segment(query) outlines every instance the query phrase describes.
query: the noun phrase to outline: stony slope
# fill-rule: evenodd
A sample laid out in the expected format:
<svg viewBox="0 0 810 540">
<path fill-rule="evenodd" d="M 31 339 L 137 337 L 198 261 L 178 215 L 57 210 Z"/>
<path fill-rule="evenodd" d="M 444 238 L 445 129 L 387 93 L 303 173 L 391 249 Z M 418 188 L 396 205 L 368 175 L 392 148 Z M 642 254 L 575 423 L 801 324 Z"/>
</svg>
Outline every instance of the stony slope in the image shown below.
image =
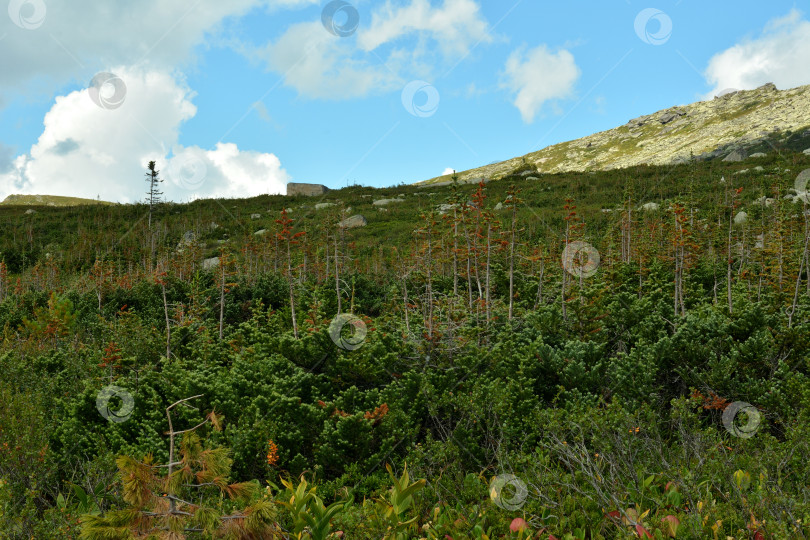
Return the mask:
<svg viewBox="0 0 810 540">
<path fill-rule="evenodd" d="M 791 132 L 799 131 L 800 143 L 810 147 L 810 85 L 780 91 L 770 83 L 754 90 L 726 93 L 713 99 L 679 107 L 674 107 L 632 119 L 622 126 L 575 140 L 557 144 L 517 158 L 458 173 L 459 181 L 476 182 L 480 179 L 498 179 L 518 171 L 548 173 L 614 169 L 646 164 L 664 165 L 688 161 L 690 158 L 740 160 L 753 151 L 768 151 L 772 141 L 781 141 Z M 431 185 L 449 183 L 451 178 L 447 175 L 419 183 Z"/>
<path fill-rule="evenodd" d="M 30 195 L 12 194 L 0 203 L 0 205 L 13 206 L 55 206 L 60 207 L 90 205 L 109 205 L 114 203 L 99 200 L 60 196 L 46 195 Z"/>
</svg>

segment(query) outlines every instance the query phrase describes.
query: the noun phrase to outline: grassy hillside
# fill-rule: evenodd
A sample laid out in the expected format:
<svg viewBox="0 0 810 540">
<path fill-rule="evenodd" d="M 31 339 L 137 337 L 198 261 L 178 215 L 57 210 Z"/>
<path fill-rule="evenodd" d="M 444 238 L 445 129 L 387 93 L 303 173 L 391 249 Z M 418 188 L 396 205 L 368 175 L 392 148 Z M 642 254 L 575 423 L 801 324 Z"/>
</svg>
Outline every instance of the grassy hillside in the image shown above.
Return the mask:
<svg viewBox="0 0 810 540">
<path fill-rule="evenodd" d="M 594 539 L 657 538 L 806 538 L 810 533 L 810 248 L 810 219 L 805 190 L 810 156 L 784 148 L 739 162 L 706 161 L 590 172 L 564 172 L 532 178 L 520 168 L 497 182 L 440 186 L 348 187 L 317 198 L 274 196 L 161 205 L 151 220 L 144 205 L 52 207 L 0 207 L 0 538 L 123 539 L 174 534 L 174 538 L 525 538 Z M 341 230 L 335 223 L 357 213 L 367 218 L 365 227 Z"/>
<path fill-rule="evenodd" d="M 59 196 L 49 195 L 29 195 L 13 194 L 6 197 L 0 204 L 7 206 L 53 206 L 58 207 L 92 205 L 106 205 L 115 204 L 105 201 L 72 197 Z"/>
</svg>

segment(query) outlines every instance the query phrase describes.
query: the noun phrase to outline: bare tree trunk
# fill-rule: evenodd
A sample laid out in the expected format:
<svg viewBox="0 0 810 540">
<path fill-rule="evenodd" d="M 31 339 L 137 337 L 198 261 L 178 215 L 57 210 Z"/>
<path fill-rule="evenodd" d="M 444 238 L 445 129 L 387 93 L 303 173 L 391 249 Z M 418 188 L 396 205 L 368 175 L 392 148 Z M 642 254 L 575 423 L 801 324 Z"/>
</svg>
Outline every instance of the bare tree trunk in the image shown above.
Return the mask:
<svg viewBox="0 0 810 540">
<path fill-rule="evenodd" d="M 337 311 L 339 315 L 342 311 L 342 300 L 340 286 L 339 268 L 338 259 L 338 238 L 335 234 L 335 254 L 334 258 L 335 278 L 335 284 L 337 299 Z"/>
<path fill-rule="evenodd" d="M 487 246 L 485 280 L 486 294 L 485 298 L 486 306 L 486 319 L 488 325 L 491 318 L 491 288 L 490 277 L 491 273 L 490 269 L 491 249 L 491 224 L 488 222 L 487 237 Z"/>
<path fill-rule="evenodd" d="M 225 299 L 225 269 L 222 265 L 221 272 L 221 289 L 220 304 L 219 327 L 219 340 L 221 341 L 223 338 L 223 323 L 224 319 Z"/>
<path fill-rule="evenodd" d="M 567 284 L 567 269 L 563 268 L 562 276 L 561 293 L 561 303 L 562 313 L 565 320 L 567 320 L 566 292 Z M 568 246 L 569 240 L 570 225 L 568 221 L 566 221 L 566 227 L 564 239 L 564 248 Z"/>
<path fill-rule="evenodd" d="M 457 219 L 456 208 L 454 205 L 453 212 L 453 284 L 454 288 L 453 290 L 454 298 L 458 296 L 458 255 L 457 257 L 458 249 L 458 226 Z"/>
<path fill-rule="evenodd" d="M 729 311 L 729 315 L 733 313 L 732 291 L 732 238 L 733 216 L 733 202 L 732 205 L 732 211 L 729 219 L 729 223 L 727 245 L 727 299 Z"/>
<path fill-rule="evenodd" d="M 468 308 L 471 312 L 472 310 L 473 303 L 472 298 L 472 280 L 471 257 L 471 252 L 472 252 L 468 229 L 466 225 L 466 219 L 464 222 L 464 230 L 466 245 L 466 269 L 467 275 L 468 297 Z"/>
<path fill-rule="evenodd" d="M 171 356 L 171 338 L 170 321 L 166 293 L 166 288 L 164 283 L 161 283 L 162 296 L 164 305 L 164 309 L 166 326 L 166 332 L 167 336 L 166 345 L 166 357 L 168 361 Z M 99 303 L 100 301 L 100 294 L 99 296 Z"/>
<path fill-rule="evenodd" d="M 298 340 L 298 332 L 295 307 L 294 288 L 292 271 L 291 260 L 291 255 L 290 240 L 288 237 L 287 242 L 287 270 L 289 289 L 289 297 L 290 303 L 292 324 L 294 333 L 294 338 Z"/>
<path fill-rule="evenodd" d="M 509 280 L 509 298 L 508 319 L 511 321 L 513 317 L 514 293 L 514 258 L 515 254 L 516 220 L 517 206 L 516 201 L 513 201 L 512 208 L 512 223 L 511 228 L 510 251 Z"/>
<path fill-rule="evenodd" d="M 410 335 L 409 316 L 408 298 L 407 279 L 407 275 L 403 275 L 402 281 L 403 283 L 403 302 L 404 312 L 406 331 L 408 335 Z"/>
<path fill-rule="evenodd" d="M 427 300 L 428 304 L 427 317 L 427 321 L 428 338 L 432 340 L 433 334 L 433 302 L 432 279 L 432 224 L 431 222 L 428 227 L 428 236 L 427 269 Z M 432 214 L 429 218 L 432 222 Z"/>
<path fill-rule="evenodd" d="M 805 223 L 803 250 L 800 259 L 800 266 L 797 275 L 792 305 L 790 311 L 788 323 L 788 327 L 791 328 L 793 317 L 797 308 L 802 273 L 806 268 L 808 276 L 808 286 L 810 286 L 810 267 L 806 266 L 806 262 L 808 257 L 808 243 L 810 243 L 810 221 L 806 209 L 806 204 L 803 204 L 803 212 Z"/>
<path fill-rule="evenodd" d="M 534 307 L 535 311 L 543 301 L 543 282 L 545 267 L 544 261 L 541 260 L 541 265 L 538 285 L 538 289 L 536 302 Z"/>
<path fill-rule="evenodd" d="M 174 515 L 176 511 L 176 498 L 174 493 L 170 488 L 171 482 L 170 482 L 173 472 L 173 468 L 176 463 L 174 459 L 175 440 L 175 436 L 189 431 L 193 431 L 196 427 L 189 430 L 178 431 L 174 431 L 170 412 L 172 408 L 181 403 L 204 396 L 202 394 L 180 400 L 175 402 L 166 408 L 167 419 L 169 427 L 170 447 L 169 451 L 168 470 L 166 487 L 168 491 L 166 495 L 170 503 L 170 515 Z"/>
</svg>

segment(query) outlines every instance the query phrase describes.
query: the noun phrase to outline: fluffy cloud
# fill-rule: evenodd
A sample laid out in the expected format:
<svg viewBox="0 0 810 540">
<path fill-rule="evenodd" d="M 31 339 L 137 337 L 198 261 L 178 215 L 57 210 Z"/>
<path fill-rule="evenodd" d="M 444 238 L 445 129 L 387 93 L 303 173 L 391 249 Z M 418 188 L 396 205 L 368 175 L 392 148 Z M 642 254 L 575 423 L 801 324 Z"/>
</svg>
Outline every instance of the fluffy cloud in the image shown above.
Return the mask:
<svg viewBox="0 0 810 540">
<path fill-rule="evenodd" d="M 810 77 L 810 22 L 803 19 L 800 13 L 794 9 L 787 16 L 770 21 L 765 27 L 761 35 L 753 39 L 747 39 L 712 57 L 705 72 L 706 80 L 714 89 L 705 96 L 709 99 L 726 88 L 743 89 L 751 89 L 772 81 L 779 89 L 788 88 L 806 84 Z"/>
<path fill-rule="evenodd" d="M 73 77 L 83 78 L 104 66 L 146 63 L 153 67 L 171 68 L 188 59 L 193 47 L 201 43 L 207 33 L 214 31 L 225 17 L 242 15 L 252 8 L 278 2 L 278 0 L 238 0 L 197 2 L 192 6 L 184 2 L 169 2 L 161 0 L 132 0 L 110 4 L 87 0 L 30 0 L 20 3 L 19 13 L 14 13 L 17 22 L 32 27 L 28 29 L 18 27 L 6 13 L 6 1 L 0 14 L 0 33 L 3 53 L 0 57 L 0 90 L 17 89 L 36 78 L 40 84 L 42 77 L 56 86 Z M 284 7 L 307 3 L 301 0 L 284 0 Z"/>
<path fill-rule="evenodd" d="M 471 45 L 479 41 L 493 41 L 487 31 L 488 25 L 481 16 L 479 6 L 474 0 L 446 0 L 441 7 L 432 7 L 427 0 L 412 0 L 408 5 L 397 7 L 387 0 L 385 4 L 373 14 L 370 27 L 359 34 L 357 43 L 363 50 L 370 51 L 412 33 L 422 33 L 438 43 L 445 55 L 461 55 L 466 54 Z"/>
<path fill-rule="evenodd" d="M 303 96 L 326 99 L 342 99 L 360 97 L 401 88 L 409 78 L 428 78 L 437 61 L 461 58 L 469 52 L 474 43 L 493 41 L 487 31 L 488 25 L 481 15 L 478 3 L 473 0 L 445 0 L 441 5 L 433 6 L 426 0 L 411 0 L 399 6 L 388 0 L 372 13 L 370 25 L 359 28 L 355 36 L 340 38 L 328 33 L 319 21 L 293 25 L 278 39 L 254 54 L 263 59 L 271 70 L 283 74 L 285 85 L 295 88 Z M 437 60 L 436 49 L 441 53 Z"/>
<path fill-rule="evenodd" d="M 148 161 L 155 159 L 165 181 L 162 187 L 166 198 L 179 201 L 198 197 L 245 196 L 283 192 L 288 177 L 275 154 L 240 151 L 234 144 L 219 144 L 212 150 L 178 145 L 179 129 L 183 123 L 196 115 L 196 107 L 191 103 L 192 91 L 167 72 L 119 67 L 114 71 L 127 86 L 122 106 L 112 109 L 101 108 L 91 97 L 89 90 L 83 89 L 58 98 L 44 119 L 43 133 L 27 154 L 17 156 L 6 172 L 0 171 L 0 199 L 11 193 L 34 193 L 86 197 L 125 202 L 142 201 L 146 189 L 145 172 Z M 101 90 L 102 97 L 115 102 L 108 93 L 112 87 L 104 86 Z"/>
<path fill-rule="evenodd" d="M 319 21 L 292 25 L 275 43 L 270 43 L 259 55 L 265 59 L 272 70 L 283 74 L 285 84 L 294 88 L 300 93 L 309 97 L 325 99 L 341 99 L 366 96 L 374 90 L 389 90 L 396 87 L 398 79 L 393 73 L 383 67 L 362 59 L 354 59 L 353 54 L 353 44 L 348 40 L 333 36 L 327 32 Z"/>
<path fill-rule="evenodd" d="M 501 84 L 515 95 L 513 103 L 518 109 L 524 122 L 531 124 L 544 103 L 550 100 L 566 98 L 572 95 L 575 85 L 581 74 L 573 56 L 569 51 L 562 49 L 553 54 L 544 44 L 527 51 L 523 48 L 513 51 L 506 63 Z"/>
</svg>

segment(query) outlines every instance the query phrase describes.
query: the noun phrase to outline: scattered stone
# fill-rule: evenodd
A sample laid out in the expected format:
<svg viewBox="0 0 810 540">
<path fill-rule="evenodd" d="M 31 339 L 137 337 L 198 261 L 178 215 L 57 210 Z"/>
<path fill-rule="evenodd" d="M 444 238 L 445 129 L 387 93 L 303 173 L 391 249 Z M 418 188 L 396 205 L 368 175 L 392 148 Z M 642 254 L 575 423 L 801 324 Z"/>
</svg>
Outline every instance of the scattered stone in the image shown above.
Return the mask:
<svg viewBox="0 0 810 540">
<path fill-rule="evenodd" d="M 756 236 L 756 240 L 754 248 L 756 249 L 760 249 L 764 248 L 764 240 L 765 236 L 764 234 L 760 234 Z"/>
<path fill-rule="evenodd" d="M 757 152 L 757 153 L 752 154 L 748 157 L 753 158 L 759 158 L 766 157 L 767 154 L 761 152 Z"/>
<path fill-rule="evenodd" d="M 387 208 L 379 207 L 376 209 L 380 212 L 388 212 L 389 210 Z"/>
<path fill-rule="evenodd" d="M 322 209 L 336 206 L 336 204 L 334 203 L 319 203 L 314 206 L 316 210 L 320 210 Z"/>
<path fill-rule="evenodd" d="M 451 210 L 457 207 L 457 205 L 455 204 L 442 204 L 438 206 L 438 212 L 442 214 Z"/>
<path fill-rule="evenodd" d="M 760 166 L 756 166 L 755 168 L 754 166 L 754 170 L 758 172 L 762 172 L 764 171 L 764 167 Z"/>
<path fill-rule="evenodd" d="M 732 221 L 736 224 L 743 224 L 747 222 L 748 218 L 748 214 L 744 211 L 741 211 L 735 215 Z"/>
<path fill-rule="evenodd" d="M 343 220 L 336 225 L 341 228 L 348 229 L 363 227 L 367 226 L 367 221 L 365 217 L 359 214 L 357 214 Z"/>
<path fill-rule="evenodd" d="M 374 196 L 370 194 L 365 194 L 360 196 L 362 197 L 360 198 L 370 198 Z"/>
<path fill-rule="evenodd" d="M 735 175 L 743 175 L 748 173 L 749 171 L 749 169 L 743 169 L 741 170 L 736 172 Z"/>
<path fill-rule="evenodd" d="M 678 118 L 679 116 L 678 114 L 672 113 L 666 113 L 659 117 L 659 122 L 662 124 L 666 124 Z"/>
<path fill-rule="evenodd" d="M 614 210 L 610 209 L 601 209 L 601 212 L 604 213 L 610 213 Z"/>
<path fill-rule="evenodd" d="M 755 203 L 761 206 L 769 207 L 776 201 L 772 198 L 768 198 L 765 196 L 763 196 L 755 200 Z"/>
<path fill-rule="evenodd" d="M 255 236 L 262 236 L 266 235 L 268 231 L 265 229 L 261 229 L 255 232 L 254 233 Z"/>
<path fill-rule="evenodd" d="M 36 214 L 36 211 L 32 209 L 27 209 L 25 212 L 26 215 L 29 215 Z"/>
<path fill-rule="evenodd" d="M 287 184 L 287 195 L 290 196 L 294 195 L 313 196 L 322 195 L 331 190 L 325 186 L 319 184 L 301 183 L 291 183 L 293 182 Z"/>
<path fill-rule="evenodd" d="M 810 155 L 810 148 L 806 148 L 808 149 L 805 149 L 802 153 L 806 155 Z"/>
<path fill-rule="evenodd" d="M 536 174 L 537 171 L 527 170 L 523 171 L 518 175 L 523 176 L 530 176 L 534 174 Z"/>
<path fill-rule="evenodd" d="M 191 245 L 196 241 L 197 235 L 192 231 L 186 231 L 183 235 L 180 242 L 178 243 L 177 248 L 179 250 Z"/>
<path fill-rule="evenodd" d="M 503 209 L 503 203 L 499 202 L 495 205 L 494 209 L 495 211 L 499 211 Z"/>
<path fill-rule="evenodd" d="M 220 227 L 217 223 L 213 222 L 211 224 L 210 222 L 209 229 L 211 230 L 215 230 L 219 228 Z"/>
<path fill-rule="evenodd" d="M 722 161 L 725 162 L 738 162 L 743 161 L 746 157 L 745 151 L 742 149 L 736 149 L 727 155 Z"/>
<path fill-rule="evenodd" d="M 405 202 L 401 199 L 380 199 L 382 200 L 377 200 L 373 202 L 373 206 L 386 206 L 392 203 L 398 203 Z"/>
<path fill-rule="evenodd" d="M 220 262 L 219 257 L 214 257 L 203 260 L 202 265 L 203 270 L 212 270 L 218 267 Z"/>
<path fill-rule="evenodd" d="M 293 213 L 293 209 L 291 208 L 287 208 L 285 209 L 287 214 Z"/>
<path fill-rule="evenodd" d="M 251 214 L 251 219 L 254 220 L 261 219 L 261 214 L 256 213 L 252 213 L 254 214 Z"/>
<path fill-rule="evenodd" d="M 538 177 L 534 176 L 530 176 L 526 178 L 529 181 L 538 181 L 541 179 Z"/>
<path fill-rule="evenodd" d="M 639 207 L 640 210 L 649 211 L 654 211 L 659 210 L 660 206 L 658 203 L 653 202 L 649 202 L 644 204 Z"/>
</svg>

